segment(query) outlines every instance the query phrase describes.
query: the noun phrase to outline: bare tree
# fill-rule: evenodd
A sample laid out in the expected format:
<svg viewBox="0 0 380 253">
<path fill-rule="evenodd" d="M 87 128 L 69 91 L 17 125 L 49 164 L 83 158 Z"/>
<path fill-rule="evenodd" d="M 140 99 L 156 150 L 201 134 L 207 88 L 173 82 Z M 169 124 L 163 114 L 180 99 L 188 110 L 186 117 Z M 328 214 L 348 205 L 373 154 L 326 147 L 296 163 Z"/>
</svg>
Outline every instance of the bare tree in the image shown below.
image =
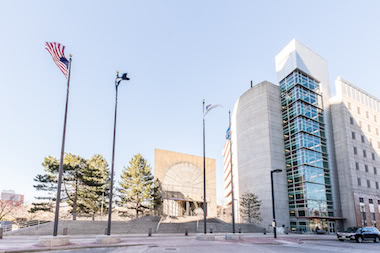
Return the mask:
<svg viewBox="0 0 380 253">
<path fill-rule="evenodd" d="M 240 204 L 241 208 L 240 211 L 241 215 L 245 221 L 246 220 L 248 223 L 252 223 L 255 221 L 262 221 L 260 210 L 261 204 L 262 203 L 259 199 L 257 195 L 253 193 L 245 193 L 241 196 L 241 200 Z"/>
<path fill-rule="evenodd" d="M 0 200 L 0 220 L 2 220 L 8 215 L 12 213 L 16 208 L 20 206 L 21 205 L 17 202 L 12 200 L 12 199 L 10 200 Z"/>
</svg>

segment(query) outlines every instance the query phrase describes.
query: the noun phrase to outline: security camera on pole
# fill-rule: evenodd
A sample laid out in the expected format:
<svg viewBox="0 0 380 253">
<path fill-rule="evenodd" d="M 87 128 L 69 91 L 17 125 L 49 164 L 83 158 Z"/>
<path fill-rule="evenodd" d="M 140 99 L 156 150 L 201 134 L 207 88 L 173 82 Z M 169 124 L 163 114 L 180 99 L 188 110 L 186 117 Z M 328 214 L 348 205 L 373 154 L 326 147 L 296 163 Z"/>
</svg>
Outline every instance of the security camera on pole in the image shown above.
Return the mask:
<svg viewBox="0 0 380 253">
<path fill-rule="evenodd" d="M 119 71 L 117 71 L 115 82 L 116 95 L 115 98 L 115 108 L 114 121 L 113 142 L 112 156 L 111 173 L 111 179 L 110 192 L 109 201 L 108 216 L 107 235 L 111 235 L 111 225 L 112 205 L 113 189 L 113 185 L 114 179 L 113 181 L 114 173 L 114 168 L 115 148 L 116 128 L 117 111 L 118 93 L 118 87 L 121 81 L 125 80 L 126 81 L 130 80 L 131 79 L 127 77 L 127 73 L 124 73 L 120 78 L 119 75 Z"/>
<path fill-rule="evenodd" d="M 207 215 L 206 188 L 206 164 L 205 145 L 205 116 L 206 116 L 208 112 L 217 107 L 218 107 L 222 105 L 214 104 L 210 104 L 206 106 L 205 105 L 205 99 L 203 99 L 203 176 L 204 190 L 203 203 L 204 223 L 204 234 L 208 233 L 207 232 L 207 223 L 206 219 Z"/>
</svg>

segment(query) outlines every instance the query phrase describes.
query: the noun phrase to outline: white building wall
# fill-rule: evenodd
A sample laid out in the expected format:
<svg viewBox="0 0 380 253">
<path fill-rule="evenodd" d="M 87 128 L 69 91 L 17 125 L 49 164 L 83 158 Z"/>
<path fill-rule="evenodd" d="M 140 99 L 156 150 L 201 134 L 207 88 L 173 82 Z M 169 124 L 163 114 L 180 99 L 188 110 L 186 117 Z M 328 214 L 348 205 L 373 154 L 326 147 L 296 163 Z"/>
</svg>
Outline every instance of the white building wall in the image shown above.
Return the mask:
<svg viewBox="0 0 380 253">
<path fill-rule="evenodd" d="M 357 217 L 361 217 L 359 213 L 358 198 L 363 197 L 366 204 L 368 204 L 368 199 L 374 199 L 375 205 L 380 198 L 380 189 L 376 189 L 376 183 L 380 185 L 380 100 L 357 87 L 340 77 L 335 80 L 336 92 L 336 96 L 330 99 L 332 111 L 337 167 L 339 175 L 339 182 L 343 217 L 346 218 L 344 222 L 345 227 L 361 225 L 361 222 L 357 222 Z M 361 185 L 358 185 L 358 178 L 361 178 Z M 380 211 L 376 218 L 380 221 Z M 367 154 L 365 158 L 363 155 L 363 149 Z M 354 146 L 357 150 L 357 154 L 354 154 Z M 370 183 L 370 187 L 367 186 L 367 179 Z M 371 221 L 371 216 L 366 218 Z M 372 152 L 375 156 L 373 160 Z M 366 165 L 368 170 L 364 170 Z M 355 166 L 358 162 L 358 168 Z"/>
<path fill-rule="evenodd" d="M 287 185 L 286 177 L 282 123 L 280 100 L 280 91 L 279 86 L 266 82 L 262 82 L 249 90 L 240 97 L 234 108 L 232 120 L 232 128 L 233 160 L 235 197 L 237 200 L 237 209 L 239 214 L 239 203 L 240 196 L 246 192 L 251 192 L 257 194 L 260 200 L 262 200 L 261 213 L 263 220 L 261 225 L 269 230 L 272 222 L 272 199 L 271 192 L 270 171 L 276 169 L 281 169 L 285 172 L 274 175 L 276 214 L 277 222 L 278 226 L 289 226 L 289 219 Z"/>
</svg>

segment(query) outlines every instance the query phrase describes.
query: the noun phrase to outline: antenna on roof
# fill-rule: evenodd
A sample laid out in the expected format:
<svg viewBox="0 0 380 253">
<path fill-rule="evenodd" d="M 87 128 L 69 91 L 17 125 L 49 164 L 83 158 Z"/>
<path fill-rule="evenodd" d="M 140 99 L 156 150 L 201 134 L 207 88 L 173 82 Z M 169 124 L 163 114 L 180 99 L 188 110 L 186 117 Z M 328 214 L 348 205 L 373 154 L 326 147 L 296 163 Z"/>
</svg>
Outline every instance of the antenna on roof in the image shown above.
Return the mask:
<svg viewBox="0 0 380 253">
<path fill-rule="evenodd" d="M 251 83 L 251 89 L 253 86 L 252 79 L 250 83 Z"/>
</svg>

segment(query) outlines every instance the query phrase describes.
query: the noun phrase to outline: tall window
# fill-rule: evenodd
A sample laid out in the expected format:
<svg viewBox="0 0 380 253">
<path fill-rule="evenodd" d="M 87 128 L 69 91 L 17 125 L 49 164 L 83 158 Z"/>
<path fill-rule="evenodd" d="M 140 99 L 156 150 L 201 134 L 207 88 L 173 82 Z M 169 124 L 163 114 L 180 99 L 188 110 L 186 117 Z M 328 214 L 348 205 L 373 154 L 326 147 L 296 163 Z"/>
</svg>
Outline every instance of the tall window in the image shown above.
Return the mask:
<svg viewBox="0 0 380 253">
<path fill-rule="evenodd" d="M 350 124 L 353 125 L 354 123 L 354 121 L 352 117 L 350 117 Z"/>
<path fill-rule="evenodd" d="M 352 139 L 356 140 L 355 139 L 355 132 L 352 132 Z"/>
<path fill-rule="evenodd" d="M 366 226 L 367 225 L 366 222 L 367 224 L 366 219 L 366 213 L 365 206 L 363 198 L 361 198 L 359 199 L 360 203 L 360 210 L 362 221 L 362 226 Z"/>
<path fill-rule="evenodd" d="M 370 133 L 371 129 L 370 125 L 368 125 L 368 126 L 368 130 Z"/>
<path fill-rule="evenodd" d="M 377 225 L 376 224 L 375 210 L 374 207 L 373 199 L 369 199 L 369 209 L 371 216 L 371 221 L 373 226 Z"/>
<path fill-rule="evenodd" d="M 360 163 L 356 162 L 355 163 L 356 170 L 359 170 L 359 164 Z"/>
<path fill-rule="evenodd" d="M 373 168 L 374 174 L 377 174 L 377 168 L 375 167 Z"/>
<path fill-rule="evenodd" d="M 377 119 L 375 114 L 374 117 L 374 122 L 377 122 Z"/>
<path fill-rule="evenodd" d="M 365 165 L 365 172 L 368 172 L 368 165 Z"/>
<path fill-rule="evenodd" d="M 357 107 L 357 113 L 360 114 L 360 109 L 361 108 Z"/>
<path fill-rule="evenodd" d="M 359 178 L 357 178 L 357 182 L 358 186 L 361 186 L 361 179 Z"/>
<path fill-rule="evenodd" d="M 366 118 L 369 118 L 369 114 L 367 110 L 366 113 Z"/>
<path fill-rule="evenodd" d="M 362 143 L 365 143 L 365 138 L 362 134 L 361 136 L 361 139 Z"/>
<path fill-rule="evenodd" d="M 377 182 L 375 182 L 376 189 L 378 190 L 379 188 L 379 183 Z"/>
<path fill-rule="evenodd" d="M 366 158 L 367 157 L 366 152 L 366 150 L 363 150 L 363 157 Z"/>
<path fill-rule="evenodd" d="M 375 154 L 376 153 L 372 152 L 372 160 L 375 160 Z"/>
<path fill-rule="evenodd" d="M 370 188 L 371 188 L 371 185 L 369 180 L 367 180 L 367 187 Z"/>
<path fill-rule="evenodd" d="M 357 154 L 357 148 L 355 147 L 353 147 L 354 154 Z"/>
</svg>

